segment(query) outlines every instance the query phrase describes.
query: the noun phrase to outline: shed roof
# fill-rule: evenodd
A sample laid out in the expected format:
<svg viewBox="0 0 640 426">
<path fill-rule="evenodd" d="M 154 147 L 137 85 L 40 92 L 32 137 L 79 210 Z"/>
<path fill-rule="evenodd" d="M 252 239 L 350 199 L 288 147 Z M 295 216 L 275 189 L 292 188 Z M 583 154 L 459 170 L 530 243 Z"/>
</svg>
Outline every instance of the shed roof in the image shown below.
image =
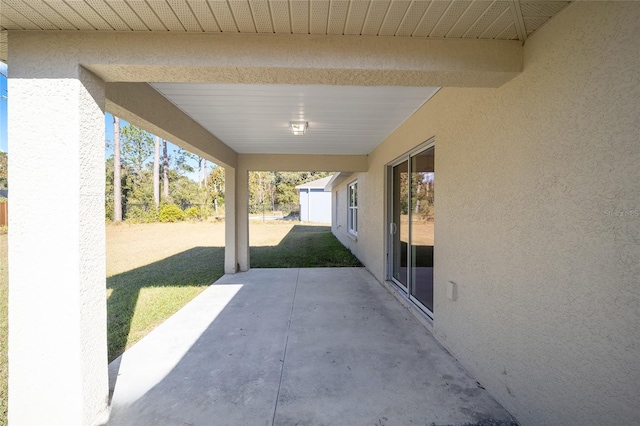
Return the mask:
<svg viewBox="0 0 640 426">
<path fill-rule="evenodd" d="M 297 189 L 321 189 L 325 190 L 326 187 L 329 182 L 333 176 L 334 175 L 329 176 L 302 184 L 295 187 Z"/>
</svg>

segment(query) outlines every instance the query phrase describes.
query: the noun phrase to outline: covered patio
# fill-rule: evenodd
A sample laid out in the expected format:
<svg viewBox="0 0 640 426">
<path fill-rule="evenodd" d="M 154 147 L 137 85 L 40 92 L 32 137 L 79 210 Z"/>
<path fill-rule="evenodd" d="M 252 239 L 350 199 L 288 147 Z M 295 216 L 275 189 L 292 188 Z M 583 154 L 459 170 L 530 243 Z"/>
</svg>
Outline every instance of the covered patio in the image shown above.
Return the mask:
<svg viewBox="0 0 640 426">
<path fill-rule="evenodd" d="M 140 378 L 136 353 L 154 342 L 153 336 L 123 357 L 113 399 L 113 423 L 136 423 L 131 416 L 168 413 L 178 404 L 193 404 L 185 415 L 249 416 L 265 423 L 349 423 L 405 424 L 412 420 L 446 424 L 510 418 L 474 383 L 477 379 L 522 425 L 637 424 L 640 418 L 640 286 L 640 185 L 640 120 L 640 3 L 619 1 L 313 0 L 4 0 L 0 9 L 0 59 L 8 64 L 10 175 L 12 209 L 9 226 L 9 421 L 14 424 L 95 424 L 106 420 L 108 395 L 105 282 L 105 110 L 225 168 L 225 273 L 229 274 L 208 293 L 224 292 L 230 304 L 202 310 L 198 330 L 174 348 L 160 345 L 166 364 Z M 347 286 L 330 271 L 249 271 L 248 171 L 339 171 L 332 188 L 332 232 L 367 269 L 350 272 Z M 428 324 L 428 334 L 378 283 L 394 288 L 394 295 Z M 433 282 L 424 298 L 415 291 L 425 270 Z M 471 379 L 438 346 L 444 346 L 476 379 Z M 293 124 L 303 122 L 307 134 L 295 136 Z M 186 318 L 178 342 L 193 322 Z"/>
<path fill-rule="evenodd" d="M 110 386 L 113 392 L 109 425 L 153 424 L 158 425 L 192 424 L 259 425 L 392 425 L 515 424 L 511 416 L 492 398 L 432 336 L 414 316 L 364 268 L 252 269 L 246 272 L 226 275 L 110 365 Z"/>
</svg>

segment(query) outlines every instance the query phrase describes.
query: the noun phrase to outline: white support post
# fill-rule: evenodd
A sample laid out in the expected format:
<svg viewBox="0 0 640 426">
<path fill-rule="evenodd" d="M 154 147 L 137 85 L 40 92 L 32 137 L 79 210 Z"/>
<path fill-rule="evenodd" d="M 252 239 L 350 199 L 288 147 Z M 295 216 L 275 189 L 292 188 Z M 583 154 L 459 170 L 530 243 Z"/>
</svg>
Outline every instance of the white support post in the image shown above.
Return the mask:
<svg viewBox="0 0 640 426">
<path fill-rule="evenodd" d="M 225 273 L 230 274 L 237 272 L 237 249 L 236 226 L 236 196 L 236 189 L 237 185 L 236 180 L 236 169 L 231 167 L 225 167 L 225 260 L 224 269 Z"/>
<path fill-rule="evenodd" d="M 104 82 L 65 57 L 57 61 L 53 55 L 45 60 L 29 59 L 23 56 L 12 62 L 8 89 L 11 96 L 8 131 L 11 154 L 9 168 L 12 201 L 9 228 L 9 424 L 86 425 L 103 421 L 107 411 L 108 386 L 107 369 L 105 261 Z"/>
<path fill-rule="evenodd" d="M 248 170 L 241 169 L 237 175 L 237 184 L 236 188 L 237 198 L 237 212 L 236 217 L 237 239 L 238 261 L 240 271 L 246 271 L 250 269 L 249 236 L 249 193 Z"/>
<path fill-rule="evenodd" d="M 241 271 L 247 271 L 249 267 L 248 200 L 248 172 L 245 170 L 226 167 L 225 170 L 225 273 L 233 273 Z"/>
</svg>

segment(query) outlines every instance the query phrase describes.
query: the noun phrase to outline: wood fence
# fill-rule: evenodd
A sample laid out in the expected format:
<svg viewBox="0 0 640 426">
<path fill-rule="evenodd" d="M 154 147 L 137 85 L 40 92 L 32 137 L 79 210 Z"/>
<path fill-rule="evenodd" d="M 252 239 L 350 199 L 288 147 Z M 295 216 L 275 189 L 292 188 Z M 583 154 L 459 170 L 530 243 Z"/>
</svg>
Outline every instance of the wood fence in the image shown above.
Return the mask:
<svg viewBox="0 0 640 426">
<path fill-rule="evenodd" d="M 8 201 L 4 201 L 0 202 L 0 227 L 7 226 L 8 226 Z"/>
</svg>

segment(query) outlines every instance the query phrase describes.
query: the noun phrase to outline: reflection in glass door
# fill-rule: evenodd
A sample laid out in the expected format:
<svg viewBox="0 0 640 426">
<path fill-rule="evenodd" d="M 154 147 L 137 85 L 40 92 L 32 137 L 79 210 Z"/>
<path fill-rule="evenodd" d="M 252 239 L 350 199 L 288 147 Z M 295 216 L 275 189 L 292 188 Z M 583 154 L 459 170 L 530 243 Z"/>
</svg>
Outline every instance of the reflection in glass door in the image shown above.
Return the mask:
<svg viewBox="0 0 640 426">
<path fill-rule="evenodd" d="M 390 167 L 389 179 L 390 189 L 389 231 L 390 237 L 390 262 L 389 266 L 390 278 L 407 293 L 411 299 L 429 313 L 433 314 L 434 218 L 434 164 L 435 148 L 432 146 L 421 151 L 414 152 Z"/>
<path fill-rule="evenodd" d="M 392 274 L 394 280 L 407 291 L 408 287 L 407 265 L 409 226 L 408 215 L 408 161 L 405 161 L 392 168 L 392 200 L 392 220 L 390 224 L 390 233 L 392 240 L 392 257 L 393 261 Z"/>
<path fill-rule="evenodd" d="M 410 183 L 411 203 L 410 209 L 411 269 L 411 289 L 410 294 L 426 307 L 433 313 L 433 259 L 434 237 L 434 146 L 410 158 L 411 159 L 411 179 Z"/>
</svg>

